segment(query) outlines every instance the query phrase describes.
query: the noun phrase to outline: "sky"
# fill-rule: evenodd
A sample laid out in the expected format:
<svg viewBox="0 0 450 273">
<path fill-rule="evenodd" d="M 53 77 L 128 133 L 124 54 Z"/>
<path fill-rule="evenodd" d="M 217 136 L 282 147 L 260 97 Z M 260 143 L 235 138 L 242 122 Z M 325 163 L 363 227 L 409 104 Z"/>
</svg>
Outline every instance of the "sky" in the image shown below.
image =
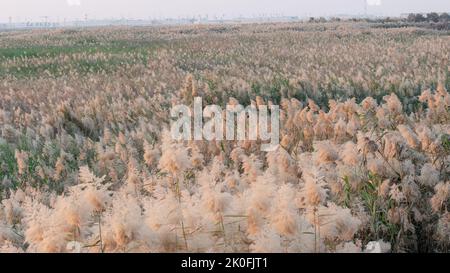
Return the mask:
<svg viewBox="0 0 450 273">
<path fill-rule="evenodd" d="M 10 17 L 12 21 L 43 21 L 46 15 L 51 20 L 64 20 L 85 19 L 87 14 L 87 19 L 130 18 L 140 19 L 159 18 L 168 18 L 189 17 L 208 14 L 210 18 L 225 15 L 229 17 L 245 16 L 246 17 L 263 15 L 306 16 L 326 16 L 344 14 L 357 15 L 364 14 L 366 1 L 370 4 L 367 10 L 368 14 L 397 15 L 402 13 L 435 11 L 440 12 L 450 12 L 450 0 L 0 0 L 0 22 L 8 22 Z"/>
</svg>

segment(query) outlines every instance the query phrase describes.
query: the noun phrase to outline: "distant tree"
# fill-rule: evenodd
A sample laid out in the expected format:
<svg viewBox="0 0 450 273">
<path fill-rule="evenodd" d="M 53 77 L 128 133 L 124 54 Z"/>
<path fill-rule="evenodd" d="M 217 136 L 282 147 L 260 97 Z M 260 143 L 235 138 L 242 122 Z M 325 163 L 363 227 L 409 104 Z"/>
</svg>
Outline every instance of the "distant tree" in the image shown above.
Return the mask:
<svg viewBox="0 0 450 273">
<path fill-rule="evenodd" d="M 387 17 L 381 20 L 383 21 L 381 22 L 385 23 L 398 22 L 398 19 L 389 17 Z"/>
<path fill-rule="evenodd" d="M 435 12 L 431 12 L 433 13 L 428 13 L 426 18 L 428 18 L 426 19 L 430 22 L 439 22 L 439 14 Z"/>
<path fill-rule="evenodd" d="M 410 13 L 407 18 L 408 21 L 411 22 L 415 22 L 416 16 L 416 14 L 412 13 Z"/>
<path fill-rule="evenodd" d="M 335 22 L 340 22 L 341 20 L 341 18 L 337 17 L 332 17 L 330 20 L 330 21 Z"/>
<path fill-rule="evenodd" d="M 427 20 L 425 16 L 423 14 L 417 13 L 419 14 L 415 14 L 415 17 L 414 22 L 425 22 Z"/>
<path fill-rule="evenodd" d="M 449 22 L 450 20 L 450 14 L 448 13 L 443 13 L 439 16 L 439 20 L 442 22 Z"/>
</svg>

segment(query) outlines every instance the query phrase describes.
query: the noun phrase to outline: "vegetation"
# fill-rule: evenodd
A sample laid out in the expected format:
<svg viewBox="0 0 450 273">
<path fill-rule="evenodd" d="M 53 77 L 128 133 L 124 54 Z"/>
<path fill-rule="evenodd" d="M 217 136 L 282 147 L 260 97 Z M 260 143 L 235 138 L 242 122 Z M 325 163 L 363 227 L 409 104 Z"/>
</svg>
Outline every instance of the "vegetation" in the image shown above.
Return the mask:
<svg viewBox="0 0 450 273">
<path fill-rule="evenodd" d="M 405 27 L 378 27 L 380 22 L 311 22 L 307 23 L 284 23 L 211 26 L 207 25 L 159 27 L 66 29 L 0 32 L 0 252 L 71 252 L 76 244 L 84 252 L 369 252 L 370 245 L 377 244 L 381 252 L 448 252 L 450 244 L 450 113 L 449 32 L 411 24 Z M 201 96 L 205 104 L 279 104 L 281 108 L 281 144 L 275 152 L 261 152 L 261 141 L 174 141 L 168 132 L 171 105 L 191 103 L 194 96 Z"/>
</svg>

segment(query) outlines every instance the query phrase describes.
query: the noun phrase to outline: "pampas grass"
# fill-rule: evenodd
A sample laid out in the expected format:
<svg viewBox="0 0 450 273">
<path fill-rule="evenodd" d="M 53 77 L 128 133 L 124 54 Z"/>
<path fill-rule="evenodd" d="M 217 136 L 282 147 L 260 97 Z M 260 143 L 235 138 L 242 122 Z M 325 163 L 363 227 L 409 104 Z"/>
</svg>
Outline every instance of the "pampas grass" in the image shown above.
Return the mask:
<svg viewBox="0 0 450 273">
<path fill-rule="evenodd" d="M 59 48 L 62 53 L 10 58 L 0 57 L 0 223 L 0 252 L 74 252 L 73 245 L 80 245 L 82 252 L 414 252 L 424 251 L 447 252 L 450 240 L 449 216 L 450 138 L 450 96 L 448 92 L 448 35 L 418 35 L 416 29 L 373 29 L 370 24 L 342 22 L 330 24 L 308 24 L 296 23 L 223 26 L 224 32 L 218 33 L 206 25 L 130 29 L 117 27 L 79 30 L 68 39 L 63 30 L 29 31 L 2 33 L 1 47 Z M 275 151 L 261 152 L 261 141 L 174 141 L 168 132 L 171 106 L 182 103 L 191 106 L 194 96 L 201 96 L 204 104 L 280 105 L 280 146 Z M 72 52 L 63 49 L 77 47 L 92 36 L 99 44 L 111 45 L 112 53 L 103 50 Z M 112 41 L 126 41 L 130 48 L 115 45 Z"/>
</svg>

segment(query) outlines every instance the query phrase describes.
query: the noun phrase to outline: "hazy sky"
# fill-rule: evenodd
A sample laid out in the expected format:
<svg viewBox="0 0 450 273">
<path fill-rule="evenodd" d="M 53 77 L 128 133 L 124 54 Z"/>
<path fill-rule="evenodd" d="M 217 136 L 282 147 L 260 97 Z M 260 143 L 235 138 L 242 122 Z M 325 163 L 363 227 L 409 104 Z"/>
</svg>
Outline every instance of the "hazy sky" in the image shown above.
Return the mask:
<svg viewBox="0 0 450 273">
<path fill-rule="evenodd" d="M 138 18 L 145 19 L 149 18 L 189 16 L 209 14 L 210 17 L 225 14 L 229 16 L 249 16 L 265 14 L 276 14 L 306 16 L 312 16 L 342 14 L 364 14 L 364 3 L 367 1 L 377 5 L 369 6 L 368 13 L 374 14 L 397 15 L 401 13 L 416 12 L 443 11 L 450 12 L 450 0 L 0 0 L 0 21 L 7 22 L 11 16 L 13 21 L 42 20 L 43 16 L 49 16 L 52 20 L 75 19 L 82 19 L 87 14 L 89 18 L 94 18 L 98 19 L 116 17 Z"/>
</svg>

